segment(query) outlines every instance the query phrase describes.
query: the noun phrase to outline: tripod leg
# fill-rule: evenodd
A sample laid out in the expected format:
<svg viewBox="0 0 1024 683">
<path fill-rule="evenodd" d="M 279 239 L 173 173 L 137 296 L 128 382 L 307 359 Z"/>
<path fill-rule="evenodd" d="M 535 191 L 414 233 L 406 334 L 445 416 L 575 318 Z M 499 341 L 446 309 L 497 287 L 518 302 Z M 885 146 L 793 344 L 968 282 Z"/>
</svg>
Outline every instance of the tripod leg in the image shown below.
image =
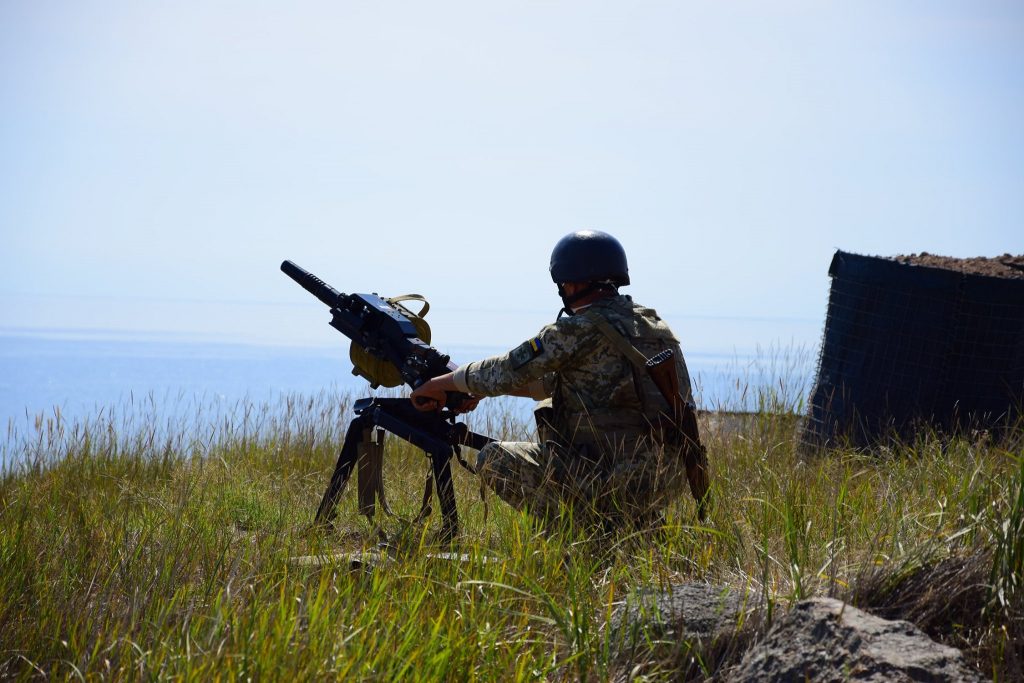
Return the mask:
<svg viewBox="0 0 1024 683">
<path fill-rule="evenodd" d="M 459 524 L 450 463 L 451 451 L 444 453 L 431 453 L 431 459 L 434 477 L 442 515 L 442 526 L 439 538 L 444 542 L 451 541 L 458 533 Z"/>
<path fill-rule="evenodd" d="M 336 505 L 350 477 L 358 456 L 359 446 L 362 441 L 364 429 L 369 426 L 361 417 L 355 419 L 351 422 L 336 466 L 316 514 L 314 524 L 319 525 L 330 526 L 336 514 Z"/>
</svg>

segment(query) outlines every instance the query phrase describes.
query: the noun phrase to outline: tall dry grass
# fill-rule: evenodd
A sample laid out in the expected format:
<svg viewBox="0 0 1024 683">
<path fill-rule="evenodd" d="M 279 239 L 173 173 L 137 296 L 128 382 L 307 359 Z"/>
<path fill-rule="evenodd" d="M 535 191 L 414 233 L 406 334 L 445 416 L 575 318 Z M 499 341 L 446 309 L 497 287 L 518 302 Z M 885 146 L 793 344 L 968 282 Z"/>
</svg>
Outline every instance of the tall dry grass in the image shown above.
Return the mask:
<svg viewBox="0 0 1024 683">
<path fill-rule="evenodd" d="M 460 470 L 455 473 L 464 533 L 459 541 L 464 563 L 429 556 L 430 529 L 384 519 L 397 551 L 390 558 L 354 571 L 344 558 L 317 569 L 288 562 L 293 556 L 370 549 L 377 539 L 346 491 L 336 533 L 309 533 L 308 526 L 335 460 L 348 416 L 349 396 L 286 397 L 274 405 L 241 404 L 215 418 L 167 424 L 158 405 L 106 410 L 90 420 L 69 425 L 55 415 L 7 432 L 0 498 L 0 678 L 138 678 L 607 679 L 635 673 L 657 678 L 718 676 L 743 653 L 739 645 L 706 652 L 681 645 L 625 667 L 608 619 L 637 587 L 697 580 L 741 590 L 762 618 L 738 627 L 735 643 L 748 643 L 776 612 L 809 595 L 838 595 L 886 616 L 912 618 L 936 638 L 963 648 L 980 671 L 1001 681 L 1023 676 L 1024 458 L 1020 445 L 926 436 L 880 455 L 839 451 L 808 456 L 797 449 L 795 416 L 766 410 L 732 423 L 706 422 L 715 504 L 708 525 L 696 524 L 693 502 L 685 495 L 669 510 L 663 532 L 591 538 L 581 529 L 546 534 L 529 518 L 488 497 L 488 521 L 475 479 Z M 415 516 L 427 460 L 413 449 L 391 438 L 387 445 L 385 474 L 391 503 L 405 519 Z M 505 438 L 521 439 L 531 430 L 508 404 L 485 401 L 471 420 L 474 429 Z M 791 398 L 765 395 L 766 406 L 786 405 Z"/>
</svg>

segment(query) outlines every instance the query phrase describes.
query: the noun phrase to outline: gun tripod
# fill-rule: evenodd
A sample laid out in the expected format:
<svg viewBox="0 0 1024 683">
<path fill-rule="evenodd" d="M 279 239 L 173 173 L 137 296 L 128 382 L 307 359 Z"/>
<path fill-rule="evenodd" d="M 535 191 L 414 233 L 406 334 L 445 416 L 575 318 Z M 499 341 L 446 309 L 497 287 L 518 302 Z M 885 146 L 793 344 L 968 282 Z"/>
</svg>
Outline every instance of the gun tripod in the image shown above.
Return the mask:
<svg viewBox="0 0 1024 683">
<path fill-rule="evenodd" d="M 469 472 L 474 471 L 461 456 L 460 447 L 465 445 L 478 450 L 494 439 L 469 431 L 465 424 L 454 421 L 457 414 L 449 410 L 439 412 L 423 412 L 416 409 L 407 398 L 364 398 L 355 402 L 354 409 L 357 417 L 350 423 L 338 461 L 315 517 L 314 524 L 330 526 L 336 514 L 336 504 L 358 462 L 359 511 L 372 521 L 377 499 L 386 513 L 391 514 L 383 489 L 382 467 L 383 437 L 379 430 L 389 432 L 424 450 L 431 460 L 431 472 L 428 476 L 420 512 L 416 519 L 422 522 L 430 513 L 431 489 L 435 487 L 442 514 L 441 540 L 449 541 L 457 534 L 459 525 L 450 462 L 453 455 Z"/>
</svg>

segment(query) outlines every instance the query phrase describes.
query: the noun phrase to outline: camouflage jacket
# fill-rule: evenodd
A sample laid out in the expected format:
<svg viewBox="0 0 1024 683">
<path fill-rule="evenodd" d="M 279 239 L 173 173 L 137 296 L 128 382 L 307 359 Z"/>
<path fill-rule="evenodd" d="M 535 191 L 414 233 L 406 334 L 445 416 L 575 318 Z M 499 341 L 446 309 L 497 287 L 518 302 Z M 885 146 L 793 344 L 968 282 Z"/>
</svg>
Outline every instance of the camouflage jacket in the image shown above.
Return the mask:
<svg viewBox="0 0 1024 683">
<path fill-rule="evenodd" d="M 691 400 L 690 380 L 679 344 L 669 327 L 653 310 L 634 303 L 629 296 L 619 295 L 593 303 L 585 313 L 564 317 L 542 329 L 537 336 L 504 354 L 468 364 L 457 370 L 455 380 L 460 389 L 484 396 L 501 395 L 530 386 L 534 398 L 550 397 L 550 425 L 555 431 L 554 439 L 567 445 L 615 443 L 619 446 L 635 447 L 639 439 L 649 438 L 658 416 L 667 406 L 653 383 L 643 370 L 638 370 L 589 319 L 588 315 L 600 315 L 627 338 L 645 356 L 650 357 L 667 348 L 675 350 L 681 390 L 687 400 Z M 541 441 L 549 437 L 542 432 Z"/>
</svg>

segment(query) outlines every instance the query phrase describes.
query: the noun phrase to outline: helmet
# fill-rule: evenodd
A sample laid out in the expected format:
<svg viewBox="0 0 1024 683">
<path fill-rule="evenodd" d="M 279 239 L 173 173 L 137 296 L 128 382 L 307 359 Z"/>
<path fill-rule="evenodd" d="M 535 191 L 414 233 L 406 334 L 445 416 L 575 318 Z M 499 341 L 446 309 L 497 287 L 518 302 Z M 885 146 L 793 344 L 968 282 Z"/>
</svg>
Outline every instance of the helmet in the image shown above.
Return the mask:
<svg viewBox="0 0 1024 683">
<path fill-rule="evenodd" d="M 619 241 L 605 232 L 590 230 L 581 230 L 567 235 L 557 242 L 551 255 L 549 270 L 553 281 L 557 284 L 569 282 L 587 282 L 610 281 L 619 287 L 630 283 L 625 252 Z"/>
</svg>

